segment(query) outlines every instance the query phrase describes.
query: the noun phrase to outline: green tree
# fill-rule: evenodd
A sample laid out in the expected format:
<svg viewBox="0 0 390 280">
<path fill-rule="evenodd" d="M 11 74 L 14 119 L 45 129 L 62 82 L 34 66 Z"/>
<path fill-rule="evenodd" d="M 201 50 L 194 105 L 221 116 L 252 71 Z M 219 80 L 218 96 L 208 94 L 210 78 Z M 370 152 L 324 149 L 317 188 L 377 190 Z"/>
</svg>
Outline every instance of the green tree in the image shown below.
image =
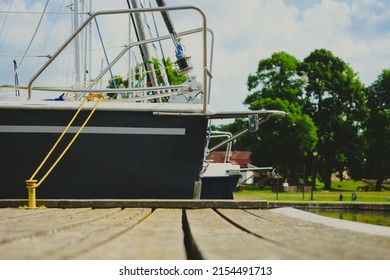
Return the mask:
<svg viewBox="0 0 390 280">
<path fill-rule="evenodd" d="M 178 85 L 184 83 L 187 79 L 187 75 L 179 75 L 170 58 L 164 59 L 160 63 L 158 59 L 154 58 L 150 61 L 145 62 L 148 63 L 153 63 L 158 84 L 161 85 L 166 85 L 167 81 L 171 85 Z M 122 76 L 115 76 L 110 80 L 109 80 L 107 88 L 118 88 L 123 87 L 127 88 L 129 80 L 128 77 Z M 134 79 L 132 87 L 138 87 L 142 81 L 146 80 L 147 84 L 150 85 L 149 76 L 145 73 L 141 73 L 141 68 L 138 64 L 134 69 Z M 116 98 L 116 93 L 107 93 L 112 98 Z M 166 79 L 163 79 L 165 75 Z"/>
<path fill-rule="evenodd" d="M 128 86 L 128 79 L 124 77 L 116 75 L 110 81 L 109 79 L 109 83 L 107 87 L 108 88 L 109 88 L 113 89 L 123 87 L 127 88 Z M 113 99 L 116 99 L 117 95 L 117 93 L 107 93 L 107 96 Z"/>
<path fill-rule="evenodd" d="M 120 88 L 122 86 L 127 88 L 128 86 L 128 79 L 125 77 L 120 76 L 116 75 L 110 81 L 109 79 L 109 83 L 107 87 L 108 88 Z"/>
<path fill-rule="evenodd" d="M 248 80 L 248 89 L 251 93 L 247 97 L 244 103 L 252 110 L 268 109 L 269 110 L 282 110 L 290 113 L 285 117 L 272 119 L 261 126 L 258 133 L 245 139 L 247 148 L 251 147 L 252 153 L 252 159 L 255 164 L 263 166 L 273 165 L 274 166 L 279 165 L 281 171 L 289 180 L 293 184 L 297 184 L 299 179 L 299 172 L 302 168 L 305 158 L 315 145 L 317 140 L 316 131 L 316 127 L 308 115 L 302 113 L 302 89 L 305 81 L 297 74 L 297 70 L 300 63 L 296 58 L 284 52 L 279 52 L 273 54 L 270 58 L 264 59 L 259 62 L 257 72 L 253 75 L 249 75 Z"/>
<path fill-rule="evenodd" d="M 330 189 L 331 183 L 331 174 L 336 169 L 342 172 L 346 165 L 353 160 L 361 160 L 364 158 L 362 151 L 357 159 L 354 153 L 364 150 L 364 147 L 356 147 L 357 143 L 362 143 L 361 139 L 362 123 L 366 115 L 366 108 L 365 104 L 366 98 L 364 87 L 351 67 L 340 58 L 333 55 L 330 51 L 323 49 L 319 49 L 312 52 L 303 62 L 299 68 L 299 73 L 303 78 L 307 79 L 303 104 L 303 112 L 310 115 L 318 128 L 318 143 L 316 148 L 318 152 L 318 169 L 325 185 L 324 189 Z"/>
<path fill-rule="evenodd" d="M 179 75 L 177 70 L 174 66 L 170 58 L 164 59 L 161 60 L 161 64 L 157 58 L 152 58 L 152 60 L 145 63 L 153 63 L 158 84 L 161 85 L 166 85 L 166 82 L 163 77 L 167 77 L 167 82 L 171 85 L 178 85 L 184 83 L 187 79 L 187 75 Z M 146 78 L 148 84 L 150 84 L 149 77 L 146 73 L 140 73 L 140 67 L 136 65 L 135 71 L 136 75 L 135 76 L 137 82 L 142 80 Z"/>
<path fill-rule="evenodd" d="M 162 64 L 158 62 L 157 58 L 153 58 L 153 60 L 154 68 L 159 70 L 156 70 L 156 74 L 158 81 L 160 85 L 165 83 L 163 79 L 163 73 L 158 69 L 164 69 L 165 72 L 168 80 L 169 84 L 174 85 L 178 85 L 183 83 L 187 80 L 187 76 L 185 75 L 179 75 L 177 70 L 174 66 L 169 56 L 166 60 L 162 59 Z"/>
<path fill-rule="evenodd" d="M 385 178 L 390 176 L 390 97 L 390 70 L 384 70 L 378 78 L 368 89 L 368 100 L 367 104 L 369 109 L 369 116 L 366 123 L 366 139 L 368 147 L 367 148 L 367 175 L 372 176 L 377 179 L 376 184 L 376 190 L 381 192 L 382 183 Z"/>
</svg>

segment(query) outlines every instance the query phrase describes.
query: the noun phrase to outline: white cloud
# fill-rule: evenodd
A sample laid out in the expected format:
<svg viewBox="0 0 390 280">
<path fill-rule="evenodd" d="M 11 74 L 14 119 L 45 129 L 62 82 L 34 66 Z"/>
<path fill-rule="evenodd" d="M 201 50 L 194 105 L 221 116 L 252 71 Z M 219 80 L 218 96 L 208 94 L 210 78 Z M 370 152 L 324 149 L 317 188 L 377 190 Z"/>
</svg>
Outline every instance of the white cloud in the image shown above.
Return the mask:
<svg viewBox="0 0 390 280">
<path fill-rule="evenodd" d="M 379 23 L 383 21 L 389 20 L 389 12 L 390 12 L 386 6 L 385 2 L 376 0 L 355 0 L 351 6 L 353 14 L 355 17 L 361 20 L 364 20 L 367 25 L 371 25 Z"/>
</svg>

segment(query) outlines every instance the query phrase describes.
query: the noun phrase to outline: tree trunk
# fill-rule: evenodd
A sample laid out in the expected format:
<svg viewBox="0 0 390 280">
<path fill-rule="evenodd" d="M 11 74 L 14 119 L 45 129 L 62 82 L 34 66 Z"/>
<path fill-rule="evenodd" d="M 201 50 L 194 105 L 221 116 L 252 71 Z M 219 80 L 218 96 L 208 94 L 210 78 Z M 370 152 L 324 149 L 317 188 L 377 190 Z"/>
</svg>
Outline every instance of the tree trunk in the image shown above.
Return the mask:
<svg viewBox="0 0 390 280">
<path fill-rule="evenodd" d="M 342 169 L 341 169 L 338 171 L 339 175 L 339 181 L 342 182 L 343 180 L 343 174 L 344 170 Z"/>
<path fill-rule="evenodd" d="M 331 177 L 330 175 L 324 178 L 324 190 L 330 190 L 331 186 Z"/>
<path fill-rule="evenodd" d="M 331 178 L 333 170 L 334 169 L 330 166 L 326 166 L 325 168 L 324 166 L 323 174 L 324 186 L 324 190 L 330 190 L 331 188 Z"/>
<path fill-rule="evenodd" d="M 383 175 L 379 175 L 379 176 L 376 182 L 375 187 L 375 191 L 382 191 L 382 185 L 384 178 L 384 176 Z"/>
<path fill-rule="evenodd" d="M 299 182 L 298 177 L 298 172 L 295 164 L 293 164 L 295 163 L 291 164 L 291 174 L 289 180 L 291 185 L 298 185 Z"/>
</svg>

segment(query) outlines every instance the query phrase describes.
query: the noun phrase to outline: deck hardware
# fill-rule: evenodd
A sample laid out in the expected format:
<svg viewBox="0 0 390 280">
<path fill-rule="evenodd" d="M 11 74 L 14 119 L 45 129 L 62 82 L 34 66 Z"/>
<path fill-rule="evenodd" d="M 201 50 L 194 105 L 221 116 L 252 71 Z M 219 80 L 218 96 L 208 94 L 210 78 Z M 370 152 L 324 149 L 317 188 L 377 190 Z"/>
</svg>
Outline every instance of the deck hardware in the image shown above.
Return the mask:
<svg viewBox="0 0 390 280">
<path fill-rule="evenodd" d="M 28 205 L 26 206 L 21 207 L 21 208 L 26 209 L 40 209 L 47 208 L 44 206 L 37 206 L 36 203 L 36 192 L 37 184 L 38 180 L 30 179 L 25 181 L 28 191 Z"/>
<path fill-rule="evenodd" d="M 248 128 L 249 132 L 251 132 L 252 133 L 257 131 L 258 130 L 259 120 L 259 116 L 257 115 L 249 115 L 248 120 Z"/>
<path fill-rule="evenodd" d="M 35 209 L 33 208 L 37 208 L 36 205 L 36 192 L 37 184 L 38 180 L 26 180 L 26 183 L 28 191 L 28 208 Z"/>
</svg>

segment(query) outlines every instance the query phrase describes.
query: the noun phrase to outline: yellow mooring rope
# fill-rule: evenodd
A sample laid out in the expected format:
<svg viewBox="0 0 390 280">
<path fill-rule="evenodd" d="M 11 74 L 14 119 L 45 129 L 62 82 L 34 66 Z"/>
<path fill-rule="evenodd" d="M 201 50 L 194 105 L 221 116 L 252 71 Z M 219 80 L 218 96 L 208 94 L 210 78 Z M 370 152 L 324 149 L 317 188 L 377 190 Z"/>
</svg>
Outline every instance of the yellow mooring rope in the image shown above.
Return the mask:
<svg viewBox="0 0 390 280">
<path fill-rule="evenodd" d="M 39 187 L 67 152 L 86 125 L 94 113 L 101 102 L 103 101 L 104 97 L 102 94 L 91 94 L 85 99 L 79 107 L 77 111 L 67 126 L 51 149 L 33 174 L 30 179 L 26 180 L 26 186 L 28 190 L 28 204 L 27 209 L 34 209 L 38 208 L 36 205 L 36 188 Z M 93 101 L 98 98 L 97 102 L 91 111 L 87 118 L 69 143 L 57 159 L 48 170 L 44 176 L 39 181 L 34 178 L 46 162 L 62 139 L 67 132 L 74 121 L 84 106 L 87 101 Z"/>
</svg>

